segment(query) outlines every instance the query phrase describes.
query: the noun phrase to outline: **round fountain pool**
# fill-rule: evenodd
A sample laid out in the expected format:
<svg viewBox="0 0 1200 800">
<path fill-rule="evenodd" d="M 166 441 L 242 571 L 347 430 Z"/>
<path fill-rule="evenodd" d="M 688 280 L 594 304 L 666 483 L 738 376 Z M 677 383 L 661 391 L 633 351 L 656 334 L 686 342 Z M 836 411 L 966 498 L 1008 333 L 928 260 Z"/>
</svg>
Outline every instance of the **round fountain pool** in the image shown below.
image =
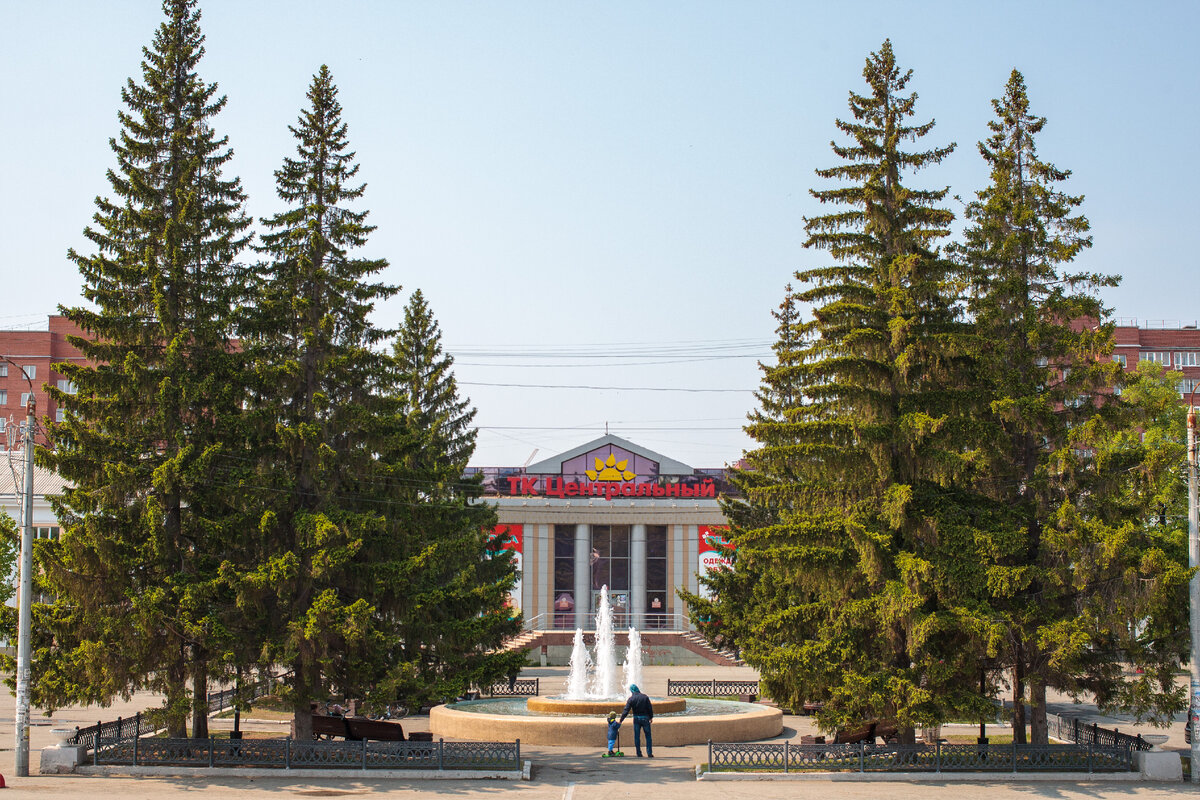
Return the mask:
<svg viewBox="0 0 1200 800">
<path fill-rule="evenodd" d="M 435 707 L 430 712 L 430 730 L 437 736 L 463 739 L 511 741 L 515 738 L 526 744 L 604 747 L 607 740 L 607 713 L 623 711 L 625 690 L 642 683 L 642 657 L 639 631 L 630 626 L 625 663 L 618 677 L 612 609 L 607 586 L 602 586 L 596 619 L 594 657 L 587 650 L 583 630 L 576 628 L 565 695 L 520 699 L 502 698 L 459 702 Z M 669 746 L 704 743 L 709 740 L 726 742 L 751 741 L 775 736 L 782 732 L 782 712 L 778 709 L 748 703 L 672 697 L 654 699 L 653 741 L 656 745 Z M 627 743 L 632 743 L 632 724 L 626 726 Z"/>
<path fill-rule="evenodd" d="M 552 712 L 531 710 L 525 699 L 488 699 L 455 703 L 432 708 L 430 715 L 430 727 L 435 736 L 461 739 L 508 740 L 519 738 L 524 744 L 602 747 L 606 744 L 606 715 L 610 705 L 619 712 L 624 702 L 603 703 L 604 710 L 596 712 Z M 782 713 L 779 709 L 752 704 L 726 701 L 687 699 L 680 711 L 660 712 L 661 704 L 680 698 L 655 698 L 656 711 L 652 727 L 654 745 L 673 746 L 704 743 L 710 740 L 727 742 L 757 740 L 778 735 L 782 730 Z M 632 743 L 632 723 L 622 726 L 627 746 Z"/>
</svg>

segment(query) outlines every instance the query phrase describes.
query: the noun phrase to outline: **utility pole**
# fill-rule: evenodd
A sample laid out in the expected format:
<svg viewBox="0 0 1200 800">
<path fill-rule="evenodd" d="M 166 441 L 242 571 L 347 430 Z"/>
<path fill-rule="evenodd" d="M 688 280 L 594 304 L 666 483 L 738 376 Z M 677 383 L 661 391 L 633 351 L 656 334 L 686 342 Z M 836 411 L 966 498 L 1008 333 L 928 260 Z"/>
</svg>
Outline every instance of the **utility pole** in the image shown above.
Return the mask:
<svg viewBox="0 0 1200 800">
<path fill-rule="evenodd" d="M 1193 575 L 1190 584 L 1191 679 L 1190 684 L 1189 722 L 1191 726 L 1191 783 L 1200 783 L 1200 573 Z M 1189 394 L 1189 409 L 1187 419 L 1188 492 L 1189 546 L 1189 566 L 1194 569 L 1200 566 L 1200 508 L 1198 502 L 1198 493 L 1200 485 L 1200 461 L 1198 457 L 1197 415 L 1194 403 L 1196 388 Z"/>
<path fill-rule="evenodd" d="M 33 447 L 36 413 L 36 400 L 32 380 L 23 367 L 6 357 L 0 357 L 20 371 L 28 385 L 27 415 L 23 440 L 25 474 L 24 478 L 23 523 L 20 542 L 18 630 L 16 689 L 15 749 L 15 772 L 18 777 L 29 776 L 30 690 L 32 571 L 33 510 Z"/>
</svg>

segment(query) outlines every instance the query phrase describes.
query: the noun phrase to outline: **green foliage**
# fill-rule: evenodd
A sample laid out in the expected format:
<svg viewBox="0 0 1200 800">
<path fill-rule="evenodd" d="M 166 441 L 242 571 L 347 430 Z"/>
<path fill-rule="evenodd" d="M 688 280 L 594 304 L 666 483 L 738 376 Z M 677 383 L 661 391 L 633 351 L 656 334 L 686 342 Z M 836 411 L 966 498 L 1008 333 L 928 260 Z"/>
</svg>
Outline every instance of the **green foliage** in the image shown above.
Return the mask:
<svg viewBox="0 0 1200 800">
<path fill-rule="evenodd" d="M 1117 278 L 1064 269 L 1090 242 L 1088 221 L 1077 210 L 1083 200 L 1058 188 L 1071 174 L 1040 159 L 1035 143 L 1046 119 L 1031 114 L 1023 77 L 1014 69 L 1001 98 L 992 102 L 997 116 L 989 125 L 992 135 L 978 147 L 991 170 L 991 182 L 967 207 L 968 226 L 957 250 L 969 287 L 968 311 L 974 321 L 977 387 L 988 408 L 980 417 L 980 488 L 1007 516 L 1008 533 L 995 541 L 988 579 L 1006 643 L 994 664 L 1012 669 L 1015 697 L 1022 698 L 1027 683 L 1034 712 L 1030 733 L 1036 743 L 1046 741 L 1045 690 L 1048 685 L 1071 692 L 1090 691 L 1103 704 L 1120 699 L 1129 711 L 1158 718 L 1176 702 L 1174 687 L 1163 683 L 1157 692 L 1127 690 L 1122 661 L 1135 661 L 1159 677 L 1176 661 L 1175 648 L 1160 640 L 1148 650 L 1137 643 L 1146 628 L 1177 624 L 1148 616 L 1162 612 L 1162 600 L 1178 591 L 1179 562 L 1164 557 L 1144 528 L 1147 498 L 1128 484 L 1160 485 L 1160 467 L 1152 450 L 1131 446 L 1135 430 L 1166 407 L 1134 409 L 1142 401 L 1111 397 L 1108 387 L 1121 383 L 1121 369 L 1111 360 L 1111 328 L 1096 297 L 1098 288 L 1115 285 Z M 1014 735 L 1023 742 L 1025 721 L 1021 710 L 1014 717 Z"/>
<path fill-rule="evenodd" d="M 962 378 L 964 337 L 950 288 L 953 267 L 934 249 L 953 219 L 939 204 L 947 190 L 914 189 L 905 182 L 907 174 L 942 161 L 954 146 L 906 152 L 900 143 L 922 140 L 934 123 L 913 123 L 916 95 L 903 93 L 912 74 L 899 69 L 888 41 L 863 68 L 869 92 L 849 95 L 853 120 L 836 122 L 850 143 L 832 145 L 841 163 L 816 174 L 844 184 L 811 193 L 839 210 L 806 220 L 809 247 L 828 250 L 836 264 L 797 273 L 803 290 L 788 294 L 778 314 L 777 365 L 765 367 L 760 410 L 751 415 L 747 431 L 759 445 L 746 456 L 750 470 L 733 475 L 744 499 L 725 502 L 735 569 L 707 581 L 717 600 L 705 603 L 692 596 L 694 618 L 709 617 L 708 631 L 739 645 L 743 656 L 760 670 L 769 694 L 791 705 L 822 700 L 821 724 L 825 729 L 883 717 L 908 728 L 972 711 L 988 701 L 978 695 L 978 662 L 988 630 L 983 561 L 991 517 L 958 485 L 972 474 L 973 463 L 960 444 L 969 422 Z M 813 305 L 813 319 L 800 321 L 797 303 Z"/>
<path fill-rule="evenodd" d="M 205 49 L 192 0 L 167 0 L 163 6 L 166 18 L 143 57 L 141 81 L 129 80 L 122 93 L 121 132 L 111 143 L 118 165 L 108 173 L 113 198 L 97 198 L 97 211 L 85 233 L 96 249 L 92 254 L 69 253 L 83 275 L 86 306 L 62 309 L 87 335 L 71 340 L 89 360 L 53 365 L 78 388 L 74 395 L 48 388 L 67 418 L 49 429 L 56 448 L 38 456 L 71 483 L 54 507 L 63 525 L 61 542 L 41 550 L 46 591 L 60 599 L 38 614 L 48 633 L 37 654 L 34 699 L 46 708 L 82 699 L 102 702 L 144 687 L 165 692 L 170 729 L 181 734 L 188 707 L 187 678 L 200 698 L 227 636 L 226 620 L 216 611 L 218 557 L 234 539 L 228 493 L 212 482 L 213 461 L 228 445 L 242 398 L 231 311 L 242 301 L 241 278 L 234 261 L 247 242 L 240 181 L 222 176 L 232 152 L 211 126 L 226 101 L 195 72 Z M 200 726 L 207 715 L 202 699 L 193 715 Z"/>
<path fill-rule="evenodd" d="M 323 65 L 308 90 L 309 105 L 290 129 L 297 142 L 296 158 L 286 158 L 276 174 L 278 196 L 290 207 L 262 222 L 267 229 L 259 249 L 268 259 L 256 268 L 254 303 L 241 322 L 245 350 L 252 365 L 249 448 L 254 475 L 247 489 L 258 535 L 245 547 L 231 551 L 222 567 L 223 579 L 236 591 L 246 641 L 254 644 L 261 667 L 282 664 L 292 668 L 285 696 L 294 704 L 298 737 L 310 733 L 309 702 L 336 689 L 354 689 L 379 640 L 370 586 L 354 582 L 354 566 L 368 539 L 386 526 L 387 511 L 363 500 L 357 488 L 377 475 L 375 455 L 381 437 L 379 378 L 388 372 L 387 358 L 373 349 L 391 333 L 374 326 L 368 317 L 375 303 L 394 294 L 397 288 L 368 280 L 387 266 L 385 260 L 354 257 L 350 251 L 364 246 L 371 231 L 366 213 L 347 206 L 362 197 L 366 186 L 354 182 L 357 171 L 330 71 Z"/>
</svg>

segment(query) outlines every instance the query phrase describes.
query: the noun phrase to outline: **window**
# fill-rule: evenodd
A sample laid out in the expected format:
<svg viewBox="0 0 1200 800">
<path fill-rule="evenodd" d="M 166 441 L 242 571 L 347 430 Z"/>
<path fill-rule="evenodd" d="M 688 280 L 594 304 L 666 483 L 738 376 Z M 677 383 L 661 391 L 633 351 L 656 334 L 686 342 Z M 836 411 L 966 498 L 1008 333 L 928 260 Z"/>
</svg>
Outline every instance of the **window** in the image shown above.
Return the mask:
<svg viewBox="0 0 1200 800">
<path fill-rule="evenodd" d="M 65 418 L 65 411 L 61 407 L 56 409 L 55 414 L 55 423 L 62 423 Z"/>
<path fill-rule="evenodd" d="M 1200 379 L 1190 378 L 1181 378 L 1178 384 L 1182 398 L 1187 399 L 1193 391 L 1200 387 Z M 1197 391 L 1197 395 L 1200 395 L 1200 391 Z"/>
<path fill-rule="evenodd" d="M 22 392 L 21 395 L 21 408 L 23 409 L 27 407 L 29 400 L 32 394 L 28 392 Z"/>
<path fill-rule="evenodd" d="M 7 390 L 0 390 L 0 405 L 6 405 L 8 401 L 7 400 Z"/>
<path fill-rule="evenodd" d="M 670 596 L 668 592 L 667 573 L 667 527 L 662 525 L 646 525 L 646 582 L 645 627 L 649 629 L 656 628 L 669 628 L 668 604 Z"/>
<path fill-rule="evenodd" d="M 52 527 L 34 527 L 35 539 L 46 539 L 55 540 L 59 538 L 60 531 L 59 527 L 56 526 Z"/>
<path fill-rule="evenodd" d="M 7 377 L 8 373 L 8 363 L 0 363 L 0 377 Z"/>
<path fill-rule="evenodd" d="M 629 600 L 630 525 L 593 525 L 591 529 L 591 584 L 593 608 L 599 608 L 601 588 L 607 586 L 615 626 L 624 627 L 628 626 Z"/>
<path fill-rule="evenodd" d="M 1048 364 L 1048 359 L 1045 357 L 1038 357 L 1035 362 L 1037 367 L 1046 367 Z"/>
<path fill-rule="evenodd" d="M 0 416 L 0 433 L 5 432 L 6 428 L 7 420 L 4 416 Z"/>
<path fill-rule="evenodd" d="M 1170 352 L 1154 351 L 1148 351 L 1140 354 L 1140 359 L 1146 361 L 1150 361 L 1155 363 L 1169 365 L 1170 363 Z"/>
<path fill-rule="evenodd" d="M 77 387 L 71 381 L 64 379 L 57 380 L 57 388 L 61 391 L 68 394 L 77 394 Z"/>
<path fill-rule="evenodd" d="M 1112 361 L 1119 364 L 1123 368 L 1127 368 L 1127 356 L 1123 354 L 1114 354 L 1112 357 Z"/>
<path fill-rule="evenodd" d="M 27 377 L 31 380 L 36 379 L 36 365 L 23 365 L 21 369 Z"/>
<path fill-rule="evenodd" d="M 553 608 L 553 628 L 575 628 L 574 576 L 575 572 L 574 551 L 575 525 L 554 525 L 554 575 L 553 579 L 554 589 L 552 602 Z"/>
<path fill-rule="evenodd" d="M 1199 354 L 1195 351 L 1189 351 L 1187 352 L 1176 352 L 1174 355 L 1174 362 L 1176 367 L 1191 366 L 1197 366 Z"/>
</svg>

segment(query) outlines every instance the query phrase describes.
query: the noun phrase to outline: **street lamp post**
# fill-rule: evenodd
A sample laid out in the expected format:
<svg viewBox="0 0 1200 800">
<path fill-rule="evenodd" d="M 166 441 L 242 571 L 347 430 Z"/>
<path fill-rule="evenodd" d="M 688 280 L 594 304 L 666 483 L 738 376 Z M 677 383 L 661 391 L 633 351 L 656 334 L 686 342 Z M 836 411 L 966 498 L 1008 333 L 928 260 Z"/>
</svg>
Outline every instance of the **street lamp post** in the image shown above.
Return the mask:
<svg viewBox="0 0 1200 800">
<path fill-rule="evenodd" d="M 1189 589 L 1189 610 L 1191 641 L 1190 665 L 1191 669 L 1189 712 L 1189 722 L 1191 726 L 1191 780 L 1193 784 L 1200 783 L 1200 572 L 1191 578 Z M 1194 569 L 1200 566 L 1200 508 L 1198 504 L 1198 487 L 1200 483 L 1200 462 L 1197 451 L 1197 417 L 1195 403 L 1196 386 L 1190 393 L 1187 420 L 1188 502 L 1189 538 L 1189 566 Z"/>
<path fill-rule="evenodd" d="M 32 507 L 33 487 L 33 442 L 36 414 L 36 400 L 32 380 L 23 367 L 6 357 L 0 356 L 5 361 L 18 369 L 27 382 L 29 390 L 26 408 L 26 424 L 23 438 L 24 468 L 23 524 L 20 542 L 19 576 L 18 637 L 16 679 L 15 758 L 15 772 L 18 777 L 29 776 L 30 688 L 31 632 L 33 511 Z"/>
</svg>

